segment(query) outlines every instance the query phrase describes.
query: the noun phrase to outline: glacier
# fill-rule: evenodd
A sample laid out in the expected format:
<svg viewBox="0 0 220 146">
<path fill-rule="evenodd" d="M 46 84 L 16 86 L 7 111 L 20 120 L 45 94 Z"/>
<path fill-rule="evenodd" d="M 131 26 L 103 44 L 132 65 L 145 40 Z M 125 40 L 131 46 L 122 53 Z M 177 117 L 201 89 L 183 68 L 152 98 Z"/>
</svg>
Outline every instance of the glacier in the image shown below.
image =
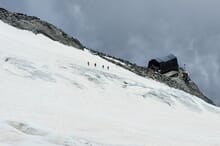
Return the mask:
<svg viewBox="0 0 220 146">
<path fill-rule="evenodd" d="M 169 146 L 173 145 L 184 146 L 220 146 L 220 109 L 204 101 L 197 97 L 180 90 L 172 88 L 146 77 L 142 77 L 135 74 L 92 53 L 86 49 L 82 50 L 56 42 L 41 34 L 35 34 L 29 31 L 18 29 L 0 21 L 0 96 L 0 145 L 7 146 L 114 146 Z"/>
</svg>

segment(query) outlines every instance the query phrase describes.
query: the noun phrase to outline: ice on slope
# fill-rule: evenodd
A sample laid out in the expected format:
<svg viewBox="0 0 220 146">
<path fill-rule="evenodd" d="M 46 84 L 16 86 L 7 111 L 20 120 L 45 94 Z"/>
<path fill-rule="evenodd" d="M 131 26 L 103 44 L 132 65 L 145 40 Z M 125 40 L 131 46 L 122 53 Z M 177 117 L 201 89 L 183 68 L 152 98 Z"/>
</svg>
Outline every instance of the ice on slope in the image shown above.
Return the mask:
<svg viewBox="0 0 220 146">
<path fill-rule="evenodd" d="M 22 146 L 31 146 L 52 145 L 78 146 L 121 145 L 135 145 L 139 146 L 144 145 L 160 145 L 164 146 L 169 145 L 198 145 L 202 146 L 215 145 L 220 145 L 220 109 L 208 104 L 196 97 L 170 87 L 147 78 L 140 77 L 101 58 L 93 55 L 87 50 L 84 51 L 69 47 L 53 41 L 42 35 L 35 35 L 30 32 L 17 29 L 0 22 L 0 92 L 0 121 L 0 145 L 11 146 L 15 145 Z M 29 125 L 37 125 L 46 131 Z M 109 71 L 105 68 L 109 66 Z M 89 60 L 90 65 L 86 64 Z M 105 69 L 101 68 L 104 64 Z M 97 66 L 93 66 L 96 62 Z"/>
</svg>

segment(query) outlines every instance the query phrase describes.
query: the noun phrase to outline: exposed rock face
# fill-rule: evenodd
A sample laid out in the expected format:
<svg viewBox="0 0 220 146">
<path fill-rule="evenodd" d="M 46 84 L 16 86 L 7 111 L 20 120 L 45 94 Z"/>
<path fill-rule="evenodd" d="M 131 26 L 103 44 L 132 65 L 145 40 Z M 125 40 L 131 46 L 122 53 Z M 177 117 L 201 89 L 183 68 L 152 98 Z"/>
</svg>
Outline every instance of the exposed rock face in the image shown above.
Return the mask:
<svg viewBox="0 0 220 146">
<path fill-rule="evenodd" d="M 39 19 L 39 18 L 31 16 L 29 16 L 19 13 L 13 13 L 6 10 L 2 8 L 0 8 L 0 20 L 1 20 L 6 23 L 16 27 L 20 29 L 28 30 L 31 31 L 36 34 L 42 34 L 50 38 L 55 41 L 58 41 L 66 45 L 75 47 L 79 49 L 83 49 L 84 47 L 80 42 L 80 41 L 68 35 L 60 29 L 59 29 L 53 25 Z"/>
<path fill-rule="evenodd" d="M 59 41 L 60 43 L 80 49 L 84 49 L 85 48 L 80 42 L 80 41 L 68 35 L 60 29 L 59 29 L 53 25 L 39 19 L 39 18 L 18 13 L 13 13 L 1 8 L 0 9 L 0 19 L 4 22 L 17 28 L 31 31 L 36 34 L 42 34 L 52 39 L 52 40 Z M 92 53 L 101 57 L 107 60 L 139 75 L 145 77 L 149 77 L 160 82 L 167 84 L 168 86 L 182 90 L 191 94 L 197 96 L 207 102 L 214 105 L 214 103 L 207 97 L 203 94 L 197 86 L 191 79 L 187 82 L 179 76 L 175 78 L 168 77 L 145 67 L 142 67 L 122 59 L 113 57 L 100 52 L 89 49 Z M 181 75 L 181 68 L 179 72 Z"/>
<path fill-rule="evenodd" d="M 139 66 L 122 59 L 107 55 L 103 53 L 92 50 L 90 50 L 92 53 L 97 55 L 109 61 L 118 65 L 141 76 L 146 77 L 152 78 L 152 79 L 166 84 L 171 87 L 182 90 L 186 92 L 196 96 L 209 103 L 215 105 L 213 101 L 211 100 L 201 92 L 197 85 L 189 78 L 188 81 L 186 81 L 181 77 L 182 73 L 184 70 L 181 68 L 180 67 L 178 74 L 180 74 L 176 77 L 168 77 L 164 75 L 154 71 L 145 67 Z M 113 61 L 116 60 L 118 61 Z"/>
</svg>

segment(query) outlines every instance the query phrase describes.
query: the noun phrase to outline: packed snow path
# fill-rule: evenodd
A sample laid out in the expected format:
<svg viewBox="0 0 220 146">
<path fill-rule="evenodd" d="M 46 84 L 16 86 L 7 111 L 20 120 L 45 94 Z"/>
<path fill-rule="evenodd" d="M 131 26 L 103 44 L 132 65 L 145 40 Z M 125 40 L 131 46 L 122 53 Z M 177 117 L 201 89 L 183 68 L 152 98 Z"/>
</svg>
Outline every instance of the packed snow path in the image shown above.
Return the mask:
<svg viewBox="0 0 220 146">
<path fill-rule="evenodd" d="M 0 113 L 0 145 L 5 146 L 51 146 L 55 145 L 66 146 L 110 146 L 114 145 L 139 146 L 167 146 L 171 145 L 196 146 L 220 146 L 220 109 L 208 104 L 196 97 L 179 90 L 173 89 L 165 85 L 147 78 L 140 77 L 97 56 L 93 55 L 87 50 L 80 50 L 60 44 L 42 35 L 35 35 L 29 31 L 20 30 L 0 22 Z"/>
</svg>

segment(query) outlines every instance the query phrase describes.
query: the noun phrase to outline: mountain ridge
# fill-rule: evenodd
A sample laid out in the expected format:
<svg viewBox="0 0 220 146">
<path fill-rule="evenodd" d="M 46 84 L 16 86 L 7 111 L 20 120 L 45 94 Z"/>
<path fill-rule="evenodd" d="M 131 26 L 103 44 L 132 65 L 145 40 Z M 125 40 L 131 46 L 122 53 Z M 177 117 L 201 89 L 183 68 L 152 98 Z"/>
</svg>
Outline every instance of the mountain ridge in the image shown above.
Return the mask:
<svg viewBox="0 0 220 146">
<path fill-rule="evenodd" d="M 19 13 L 14 13 L 7 10 L 3 8 L 0 8 L 0 19 L 4 22 L 13 26 L 17 28 L 31 31 L 36 34 L 42 34 L 48 37 L 53 40 L 58 41 L 66 45 L 71 46 L 72 46 L 79 49 L 83 49 L 84 47 L 79 40 L 70 36 L 60 29 L 53 25 L 48 23 L 45 21 L 41 20 L 41 19 L 34 16 L 29 16 L 25 14 Z"/>
<path fill-rule="evenodd" d="M 0 20 L 0 77 L 1 81 L 0 88 L 1 92 L 0 101 L 0 145 L 15 146 L 13 145 L 26 146 L 137 146 L 169 146 L 173 145 L 184 146 L 193 146 L 197 145 L 204 146 L 216 146 L 220 144 L 219 138 L 220 108 L 207 103 L 201 99 L 185 92 L 168 86 L 152 79 L 147 76 L 138 75 L 142 69 L 136 69 L 134 65 L 119 59 L 94 52 L 85 48 L 83 50 L 57 42 L 42 34 L 36 35 L 30 31 L 19 29 Z M 144 67 L 143 75 L 147 71 Z M 157 78 L 156 73 L 151 73 Z"/>
<path fill-rule="evenodd" d="M 79 49 L 83 50 L 84 48 L 88 49 L 94 54 L 99 56 L 104 59 L 109 61 L 122 67 L 143 77 L 149 77 L 157 81 L 164 83 L 169 86 L 174 88 L 179 89 L 196 96 L 211 104 L 215 105 L 213 101 L 203 94 L 195 83 L 191 80 L 187 83 L 180 79 L 174 80 L 172 78 L 168 77 L 156 72 L 154 72 L 145 67 L 139 66 L 126 60 L 122 59 L 93 50 L 95 49 L 90 49 L 85 46 L 77 39 L 70 36 L 66 33 L 60 29 L 53 25 L 34 16 L 29 16 L 25 14 L 11 12 L 3 8 L 0 8 L 0 20 L 8 24 L 20 29 L 31 31 L 35 34 L 42 34 L 48 37 L 53 40 L 69 46 L 72 46 Z"/>
</svg>

